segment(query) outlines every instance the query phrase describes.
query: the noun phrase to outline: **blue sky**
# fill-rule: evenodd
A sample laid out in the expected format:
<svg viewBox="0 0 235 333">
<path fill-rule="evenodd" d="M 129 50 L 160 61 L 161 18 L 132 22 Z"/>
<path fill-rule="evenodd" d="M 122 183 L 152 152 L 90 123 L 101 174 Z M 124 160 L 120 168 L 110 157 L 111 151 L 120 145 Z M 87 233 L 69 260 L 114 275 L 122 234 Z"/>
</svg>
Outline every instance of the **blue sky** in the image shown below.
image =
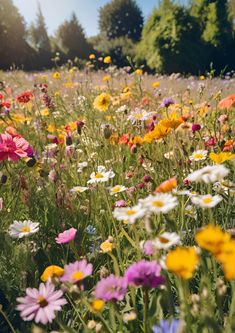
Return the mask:
<svg viewBox="0 0 235 333">
<path fill-rule="evenodd" d="M 98 11 L 99 7 L 110 1 L 106 0 L 39 0 L 46 23 L 48 30 L 49 34 L 53 34 L 57 28 L 63 21 L 71 16 L 71 12 L 74 11 L 83 27 L 88 37 L 97 34 L 98 30 Z M 24 17 L 27 24 L 28 24 L 34 20 L 36 16 L 37 4 L 37 0 L 13 0 L 14 3 L 18 8 L 20 12 Z M 158 0 L 136 0 L 143 12 L 145 17 L 149 15 L 156 4 L 158 4 Z"/>
</svg>

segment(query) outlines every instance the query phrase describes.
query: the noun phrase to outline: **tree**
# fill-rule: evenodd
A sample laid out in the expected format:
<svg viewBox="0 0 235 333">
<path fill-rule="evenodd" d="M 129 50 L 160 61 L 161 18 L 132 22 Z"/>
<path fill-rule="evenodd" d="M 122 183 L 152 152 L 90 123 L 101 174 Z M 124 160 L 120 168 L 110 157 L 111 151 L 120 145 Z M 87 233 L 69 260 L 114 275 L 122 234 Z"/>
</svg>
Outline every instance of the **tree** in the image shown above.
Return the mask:
<svg viewBox="0 0 235 333">
<path fill-rule="evenodd" d="M 100 7 L 99 18 L 99 26 L 101 33 L 105 33 L 108 39 L 118 38 L 124 36 L 133 40 L 133 41 L 137 41 L 140 39 L 141 33 L 143 26 L 143 16 L 141 11 L 134 0 L 113 0 L 101 8 Z"/>
<path fill-rule="evenodd" d="M 204 44 L 200 37 L 200 29 L 196 19 L 190 16 L 188 9 L 176 4 L 169 0 L 163 0 L 159 8 L 154 10 L 152 14 L 147 21 L 144 27 L 140 44 L 138 45 L 137 56 L 137 60 L 143 62 L 145 59 L 147 64 L 151 69 L 156 69 L 161 72 L 168 73 L 176 72 L 191 73 L 197 73 L 199 70 L 204 68 L 206 63 L 206 55 L 204 52 Z"/>
<path fill-rule="evenodd" d="M 229 0 L 193 0 L 191 6 L 191 13 L 193 17 L 195 17 L 200 25 L 201 31 L 201 36 L 204 42 L 207 44 L 210 54 L 211 61 L 214 63 L 215 68 L 221 69 L 227 65 L 232 65 L 234 55 L 235 47 L 235 43 L 233 27 L 232 17 L 229 13 Z"/>
<path fill-rule="evenodd" d="M 37 54 L 37 66 L 41 68 L 44 67 L 48 67 L 50 66 L 51 52 L 50 40 L 47 33 L 47 30 L 44 17 L 39 3 L 38 4 L 38 9 L 36 23 L 31 25 L 30 29 L 29 30 L 29 39 L 33 48 L 36 50 Z"/>
<path fill-rule="evenodd" d="M 12 0 L 1 0 L 0 3 L 0 68 L 7 69 L 13 65 L 17 66 L 21 66 L 25 64 L 26 68 L 30 68 L 33 62 L 35 54 L 29 46 L 26 41 L 26 33 L 25 24 L 23 19 L 18 10 L 14 5 Z"/>
</svg>

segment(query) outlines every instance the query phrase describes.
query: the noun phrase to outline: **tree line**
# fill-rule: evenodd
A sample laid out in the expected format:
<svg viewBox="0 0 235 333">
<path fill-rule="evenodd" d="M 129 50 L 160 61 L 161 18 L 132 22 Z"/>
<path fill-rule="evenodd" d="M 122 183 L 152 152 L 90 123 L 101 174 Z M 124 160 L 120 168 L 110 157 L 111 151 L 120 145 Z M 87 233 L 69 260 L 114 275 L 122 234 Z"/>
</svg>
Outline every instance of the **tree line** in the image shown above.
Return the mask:
<svg viewBox="0 0 235 333">
<path fill-rule="evenodd" d="M 95 54 L 97 58 L 106 55 L 110 55 L 114 64 L 120 67 L 129 65 L 130 59 L 140 65 L 144 65 L 146 70 L 164 73 L 178 72 L 196 74 L 213 67 L 217 72 L 234 69 L 235 37 L 234 22 L 235 14 L 235 0 L 190 0 L 187 6 L 183 6 L 172 0 L 162 0 L 144 23 L 143 13 L 134 0 L 112 0 L 99 9 L 99 32 L 97 36 L 86 38 L 83 28 L 73 12 L 69 20 L 64 21 L 58 28 L 54 36 L 48 36 L 45 21 L 39 5 L 36 21 L 27 28 L 22 16 L 14 5 L 12 0 L 0 0 L 0 69 L 7 69 L 14 67 L 29 70 L 40 70 L 53 67 L 53 59 L 58 51 L 60 55 L 59 60 L 61 64 L 71 60 L 81 64 L 86 62 L 91 53 Z"/>
</svg>

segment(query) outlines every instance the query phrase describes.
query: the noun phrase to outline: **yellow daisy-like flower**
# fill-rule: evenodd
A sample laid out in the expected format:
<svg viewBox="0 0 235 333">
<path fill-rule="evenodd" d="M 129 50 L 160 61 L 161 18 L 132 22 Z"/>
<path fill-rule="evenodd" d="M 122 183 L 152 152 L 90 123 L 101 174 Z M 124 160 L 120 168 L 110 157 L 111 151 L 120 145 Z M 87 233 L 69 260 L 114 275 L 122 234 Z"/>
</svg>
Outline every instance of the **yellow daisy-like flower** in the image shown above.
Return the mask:
<svg viewBox="0 0 235 333">
<path fill-rule="evenodd" d="M 136 69 L 135 72 L 135 74 L 140 76 L 141 75 L 143 74 L 143 70 L 141 69 Z"/>
<path fill-rule="evenodd" d="M 202 75 L 198 78 L 201 80 L 205 80 L 205 76 L 203 75 Z"/>
<path fill-rule="evenodd" d="M 107 82 L 111 80 L 111 76 L 107 75 L 103 77 L 103 81 L 106 82 Z"/>
<path fill-rule="evenodd" d="M 90 54 L 89 57 L 90 60 L 92 60 L 96 58 L 95 54 Z"/>
<path fill-rule="evenodd" d="M 61 76 L 59 72 L 56 72 L 53 74 L 53 78 L 56 79 L 60 79 Z"/>
<path fill-rule="evenodd" d="M 201 247 L 209 251 L 215 255 L 216 255 L 221 252 L 221 249 L 223 245 L 229 241 L 231 237 L 228 233 L 223 232 L 219 226 L 215 226 L 210 224 L 203 229 L 198 231 L 195 236 L 196 241 L 200 247 Z"/>
<path fill-rule="evenodd" d="M 56 129 L 54 125 L 50 124 L 49 124 L 47 128 L 47 131 L 51 133 L 55 132 Z"/>
<path fill-rule="evenodd" d="M 91 304 L 91 306 L 93 310 L 93 311 L 97 312 L 101 312 L 103 310 L 105 303 L 103 300 L 99 299 L 95 299 Z"/>
<path fill-rule="evenodd" d="M 160 86 L 160 82 L 157 81 L 152 83 L 152 88 L 156 89 L 157 88 Z"/>
<path fill-rule="evenodd" d="M 49 110 L 50 109 L 46 108 L 40 111 L 40 112 L 43 117 L 49 116 L 50 112 L 49 114 Z"/>
<path fill-rule="evenodd" d="M 168 118 L 163 119 L 158 123 L 161 125 L 167 128 L 169 128 L 176 129 L 179 125 L 183 123 L 183 121 L 181 117 L 178 117 L 177 113 L 175 112 L 174 112 L 170 114 Z"/>
<path fill-rule="evenodd" d="M 101 251 L 105 253 L 112 252 L 113 248 L 113 244 L 107 240 L 103 242 L 100 246 L 100 249 L 103 250 Z"/>
<path fill-rule="evenodd" d="M 166 258 L 166 265 L 168 269 L 178 276 L 184 279 L 190 279 L 193 275 L 195 271 L 199 261 L 199 258 L 194 248 L 192 247 L 185 248 L 181 247 L 178 247 L 174 250 L 169 252 Z"/>
<path fill-rule="evenodd" d="M 44 282 L 45 282 L 51 278 L 56 277 L 61 277 L 64 273 L 64 269 L 60 267 L 55 265 L 51 265 L 46 268 L 41 276 L 41 280 Z"/>
<path fill-rule="evenodd" d="M 144 142 L 150 143 L 154 141 L 154 140 L 158 140 L 163 138 L 165 137 L 170 133 L 171 129 L 164 126 L 160 123 L 156 125 L 153 131 L 148 132 L 144 137 Z"/>
<path fill-rule="evenodd" d="M 235 154 L 234 154 L 230 152 L 221 152 L 217 154 L 212 152 L 212 153 L 209 154 L 210 159 L 217 164 L 221 164 L 225 162 L 226 161 L 235 159 Z"/>
<path fill-rule="evenodd" d="M 110 64 L 112 60 L 110 56 L 106 56 L 103 61 L 105 64 Z"/>
<path fill-rule="evenodd" d="M 108 110 L 110 103 L 110 95 L 107 93 L 102 93 L 96 97 L 93 104 L 94 108 L 102 112 L 106 112 Z"/>
</svg>

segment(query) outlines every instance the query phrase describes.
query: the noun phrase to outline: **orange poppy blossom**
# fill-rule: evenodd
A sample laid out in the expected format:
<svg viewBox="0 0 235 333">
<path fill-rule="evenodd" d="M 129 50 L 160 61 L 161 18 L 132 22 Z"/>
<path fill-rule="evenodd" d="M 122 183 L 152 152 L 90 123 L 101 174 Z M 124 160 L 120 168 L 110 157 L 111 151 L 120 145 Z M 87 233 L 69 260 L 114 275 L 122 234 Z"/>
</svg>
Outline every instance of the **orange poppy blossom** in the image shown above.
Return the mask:
<svg viewBox="0 0 235 333">
<path fill-rule="evenodd" d="M 221 100 L 218 105 L 219 109 L 223 110 L 224 109 L 229 109 L 233 107 L 235 107 L 235 94 L 231 94 L 233 95 L 230 95 Z"/>
</svg>

